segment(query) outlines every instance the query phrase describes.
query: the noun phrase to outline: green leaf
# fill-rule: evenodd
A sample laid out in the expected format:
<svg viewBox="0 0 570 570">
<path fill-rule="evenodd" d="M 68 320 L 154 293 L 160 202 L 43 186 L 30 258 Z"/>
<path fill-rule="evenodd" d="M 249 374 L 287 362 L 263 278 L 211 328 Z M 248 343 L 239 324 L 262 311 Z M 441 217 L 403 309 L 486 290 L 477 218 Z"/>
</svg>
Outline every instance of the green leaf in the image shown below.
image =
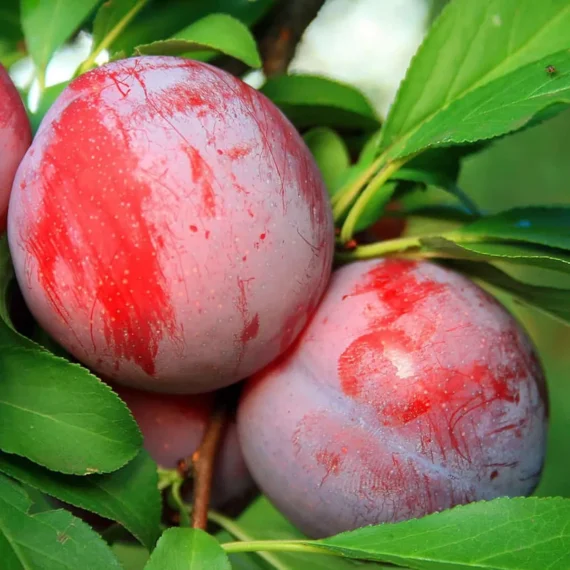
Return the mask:
<svg viewBox="0 0 570 570">
<path fill-rule="evenodd" d="M 302 540 L 306 538 L 290 523 L 277 510 L 265 497 L 260 497 L 235 521 L 235 525 L 254 540 Z M 294 570 L 355 570 L 359 567 L 363 570 L 380 570 L 388 567 L 378 564 L 356 565 L 354 561 L 320 554 L 293 552 L 275 552 L 270 555 L 280 564 L 279 568 Z M 257 564 L 250 553 L 230 554 L 230 560 L 234 568 L 253 569 L 266 569 L 267 565 L 260 560 Z M 232 540 L 226 535 L 222 542 L 228 542 Z"/>
<path fill-rule="evenodd" d="M 89 568 L 89 570 L 120 570 L 120 566 L 116 558 L 98 534 L 93 531 L 88 525 L 64 510 L 43 512 L 33 515 L 28 513 L 32 503 L 23 489 L 4 476 L 0 476 L 0 557 L 2 561 L 2 568 L 6 570 L 76 570 L 80 568 Z"/>
<path fill-rule="evenodd" d="M 511 209 L 491 216 L 482 217 L 450 233 L 445 233 L 439 236 L 428 236 L 420 237 L 420 242 L 423 252 L 434 252 L 439 256 L 450 258 L 483 261 L 504 261 L 527 264 L 570 273 L 570 240 L 568 232 L 570 225 L 570 208 L 561 207 L 531 207 Z"/>
<path fill-rule="evenodd" d="M 435 254 L 436 256 L 451 259 L 460 259 L 478 261 L 500 261 L 528 265 L 565 272 L 570 272 L 570 254 L 566 251 L 524 243 L 501 241 L 491 241 L 463 242 L 458 231 L 451 234 L 445 234 L 439 237 L 421 237 L 420 242 L 423 253 Z"/>
<path fill-rule="evenodd" d="M 472 221 L 474 216 L 469 210 L 461 205 L 443 204 L 421 204 L 406 206 L 396 213 L 389 213 L 392 215 L 397 215 L 407 217 L 415 217 L 446 221 L 463 223 Z"/>
<path fill-rule="evenodd" d="M 21 17 L 27 48 L 38 71 L 40 79 L 40 84 L 45 85 L 45 70 L 49 61 L 54 53 L 63 43 L 67 41 L 98 4 L 100 0 L 21 0 Z"/>
<path fill-rule="evenodd" d="M 392 158 L 408 156 L 429 147 L 435 147 L 493 138 L 504 134 L 510 133 L 536 123 L 545 118 L 542 112 L 548 110 L 548 117 L 564 109 L 570 102 L 570 50 L 564 50 L 517 70 L 474 91 L 447 107 L 423 125 L 408 138 L 395 145 L 387 155 Z M 550 76 L 545 68 L 552 64 L 557 70 L 556 75 Z"/>
<path fill-rule="evenodd" d="M 41 512 L 50 511 L 54 509 L 54 505 L 52 500 L 48 496 L 33 488 L 28 486 L 22 485 L 22 487 L 25 491 L 32 503 L 32 504 L 28 512 L 31 514 L 35 514 Z"/>
<path fill-rule="evenodd" d="M 249 27 L 261 19 L 274 4 L 276 0 L 195 0 L 190 2 L 186 0 L 171 0 L 167 2 L 151 2 L 137 18 L 114 43 L 114 49 L 130 54 L 135 47 L 171 37 L 188 25 L 210 14 L 217 13 L 222 13 L 236 18 Z"/>
<path fill-rule="evenodd" d="M 93 46 L 90 55 L 80 66 L 76 74 L 80 74 L 88 70 L 95 65 L 95 61 L 100 53 L 106 50 L 111 51 L 114 44 L 125 29 L 142 9 L 147 4 L 148 0 L 107 0 L 99 9 L 94 20 L 93 27 Z"/>
<path fill-rule="evenodd" d="M 393 196 L 397 186 L 396 182 L 388 182 L 382 186 L 381 190 L 376 192 L 369 202 L 367 203 L 366 208 L 362 213 L 355 225 L 354 230 L 355 233 L 360 232 L 371 226 L 379 220 L 384 212 L 385 207 Z"/>
<path fill-rule="evenodd" d="M 478 236 L 488 239 L 496 239 L 528 242 L 555 248 L 570 250 L 570 207 L 556 207 L 522 207 L 509 210 L 490 216 L 484 217 L 460 229 L 459 234 Z"/>
<path fill-rule="evenodd" d="M 22 59 L 26 57 L 25 53 L 19 49 L 17 43 L 10 46 L 4 42 L 0 47 L 0 64 L 4 66 L 7 69 Z"/>
<path fill-rule="evenodd" d="M 482 143 L 474 143 L 476 144 L 461 145 L 448 148 L 444 148 L 430 149 L 413 158 L 392 177 L 395 179 L 407 179 L 422 182 L 426 184 L 439 186 L 444 188 L 457 183 L 461 166 L 461 160 L 467 156 L 479 151 L 486 146 Z M 411 177 L 404 176 L 404 173 L 412 173 Z"/>
<path fill-rule="evenodd" d="M 388 213 L 393 216 L 428 218 L 464 224 L 474 221 L 483 215 L 481 212 L 473 213 L 469 207 L 464 205 L 462 201 L 445 189 L 438 186 L 431 186 L 423 188 L 417 185 L 412 191 L 397 192 L 395 196 L 399 206 L 396 210 Z M 424 233 L 430 232 L 429 229 Z"/>
<path fill-rule="evenodd" d="M 452 179 L 447 173 L 441 171 L 429 169 L 425 170 L 417 167 L 410 166 L 408 167 L 404 167 L 397 171 L 392 180 L 408 181 L 413 182 L 420 183 L 425 186 L 433 185 L 442 188 L 448 188 L 453 184 Z"/>
<path fill-rule="evenodd" d="M 570 565 L 570 500 L 559 499 L 515 498 L 474 503 L 406 522 L 368 527 L 310 543 L 316 546 L 323 546 L 333 552 L 350 557 L 371 560 L 379 560 L 420 570 L 434 570 L 438 568 L 480 570 L 535 570 L 542 567 L 551 570 L 566 570 Z"/>
<path fill-rule="evenodd" d="M 71 474 L 85 474 L 111 472 L 123 466 L 136 455 L 143 441 L 137 426 L 125 405 L 108 387 L 82 367 L 50 354 L 31 341 L 17 334 L 2 321 L 0 327 L 0 446 L 3 451 L 23 456 L 54 471 Z"/>
<path fill-rule="evenodd" d="M 443 132 L 444 122 L 448 127 L 452 119 L 463 121 L 479 115 L 479 122 L 486 120 L 474 105 L 486 103 L 482 96 L 474 96 L 469 103 L 453 109 L 447 116 L 448 121 L 439 120 L 427 130 L 421 133 L 434 117 L 450 108 L 476 90 L 530 63 L 570 47 L 570 4 L 560 0 L 549 0 L 538 3 L 533 0 L 489 0 L 485 2 L 474 2 L 470 0 L 456 0 L 447 5 L 419 49 L 410 66 L 386 121 L 380 147 L 381 152 L 389 149 L 391 157 L 403 156 L 421 148 L 429 140 L 449 143 L 485 136 L 494 136 L 523 126 L 539 109 L 529 110 L 526 122 L 521 115 L 509 123 L 506 110 L 497 112 L 502 117 L 501 125 L 476 125 L 470 122 L 468 128 L 479 127 L 477 136 L 470 132 L 466 137 L 458 131 L 448 136 Z M 529 77 L 518 77 L 520 85 L 509 90 L 510 98 L 520 101 L 518 112 L 522 115 L 524 105 L 518 90 L 526 87 L 527 92 L 536 89 L 543 92 L 543 104 L 547 104 L 545 92 L 550 90 L 554 79 L 545 72 L 545 64 L 541 62 L 542 69 L 528 68 Z M 500 98 L 487 106 L 486 119 L 492 119 L 492 110 L 507 103 L 507 96 Z M 506 87 L 500 80 L 486 95 L 497 96 L 495 92 Z M 556 100 L 556 96 L 552 93 L 549 99 Z M 413 144 L 407 141 L 415 136 Z"/>
<path fill-rule="evenodd" d="M 51 354 L 38 345 L 14 330 L 9 319 L 6 293 L 13 274 L 5 236 L 0 243 L 0 450 L 25 457 L 51 470 L 69 474 L 86 474 L 112 472 L 123 466 L 136 455 L 142 444 L 142 436 L 127 407 L 111 389 L 81 366 Z"/>
<path fill-rule="evenodd" d="M 551 287 L 546 287 L 533 285 L 519 281 L 498 268 L 486 263 L 458 262 L 450 262 L 451 267 L 464 273 L 473 278 L 481 280 L 512 295 L 524 304 L 534 308 L 566 324 L 570 324 L 570 289 L 563 289 Z"/>
<path fill-rule="evenodd" d="M 135 543 L 117 542 L 110 547 L 122 566 L 123 570 L 144 570 L 144 567 L 149 557 L 148 551 L 143 547 Z"/>
<path fill-rule="evenodd" d="M 397 180 L 417 183 L 425 186 L 435 186 L 444 190 L 460 201 L 466 209 L 476 215 L 479 209 L 466 193 L 462 191 L 457 182 L 459 176 L 461 161 L 465 156 L 479 150 L 482 145 L 477 144 L 448 148 L 430 149 L 415 157 L 393 175 L 392 179 Z"/>
<path fill-rule="evenodd" d="M 148 548 L 152 549 L 160 533 L 161 504 L 156 466 L 145 452 L 141 451 L 138 456 L 122 468 L 110 474 L 81 477 L 55 473 L 14 455 L 0 454 L 0 471 L 30 486 L 69 504 L 96 513 L 101 516 L 120 523 Z"/>
<path fill-rule="evenodd" d="M 383 129 L 380 129 L 371 135 L 363 146 L 363 147 L 358 158 L 357 164 L 364 166 L 368 166 L 372 164 L 377 155 L 377 150 L 381 140 L 383 133 Z"/>
<path fill-rule="evenodd" d="M 364 95 L 354 88 L 348 85 L 322 77 L 306 75 L 282 75 L 268 80 L 260 90 L 279 107 L 297 127 L 324 126 L 353 129 L 377 129 L 379 125 L 379 120 L 373 108 Z"/>
<path fill-rule="evenodd" d="M 232 570 L 227 556 L 215 538 L 201 530 L 186 528 L 170 528 L 163 533 L 144 570 Z"/>
<path fill-rule="evenodd" d="M 13 326 L 10 315 L 10 310 L 8 305 L 9 289 L 11 283 L 14 276 L 13 268 L 10 255 L 7 238 L 6 234 L 0 238 L 0 321 L 4 322 L 8 326 L 13 330 Z"/>
<path fill-rule="evenodd" d="M 158 55 L 180 55 L 196 51 L 210 50 L 230 56 L 243 62 L 250 67 L 257 68 L 261 67 L 261 59 L 259 55 L 254 37 L 245 25 L 237 19 L 225 14 L 211 14 L 183 29 L 170 39 L 156 41 L 145 45 L 141 45 L 136 48 L 137 54 Z"/>
<path fill-rule="evenodd" d="M 22 37 L 23 33 L 21 25 L 20 12 L 20 0 L 3 0 L 0 6 L 0 36 L 2 39 L 11 43 L 19 41 Z"/>
<path fill-rule="evenodd" d="M 125 22 L 130 22 L 136 13 L 146 4 L 148 0 L 108 0 L 98 9 L 93 26 L 93 39 L 94 51 L 99 51 L 98 46 L 104 45 L 104 49 L 111 50 L 120 33 L 125 27 Z"/>
<path fill-rule="evenodd" d="M 320 170 L 327 188 L 330 196 L 334 195 L 335 191 L 339 189 L 340 183 L 343 179 L 343 175 L 350 166 L 350 156 L 346 145 L 342 138 L 332 129 L 325 127 L 315 127 L 303 135 L 305 142 L 311 151 Z"/>
</svg>

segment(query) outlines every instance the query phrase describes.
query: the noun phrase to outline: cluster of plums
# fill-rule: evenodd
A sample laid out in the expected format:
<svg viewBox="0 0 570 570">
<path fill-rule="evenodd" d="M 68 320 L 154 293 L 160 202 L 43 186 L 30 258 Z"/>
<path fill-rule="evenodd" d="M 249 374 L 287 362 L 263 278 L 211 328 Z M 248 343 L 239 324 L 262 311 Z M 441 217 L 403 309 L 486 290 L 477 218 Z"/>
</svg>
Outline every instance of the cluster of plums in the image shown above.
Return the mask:
<svg viewBox="0 0 570 570">
<path fill-rule="evenodd" d="M 75 358 L 112 383 L 140 425 L 148 451 L 161 466 L 170 467 L 195 450 L 205 430 L 215 390 L 245 380 L 235 420 L 229 427 L 219 456 L 213 503 L 220 504 L 257 486 L 300 529 L 314 538 L 373 523 L 403 520 L 475 500 L 530 493 L 537 483 L 543 462 L 547 411 L 543 373 L 530 341 L 512 317 L 495 300 L 468 279 L 432 262 L 384 259 L 349 264 L 331 273 L 334 233 L 331 210 L 321 176 L 299 133 L 268 99 L 233 76 L 207 64 L 171 57 L 140 57 L 113 62 L 78 77 L 64 91 L 46 115 L 31 145 L 25 111 L 6 73 L 2 71 L 0 102 L 0 207 L 7 218 L 8 239 L 19 286 L 36 321 Z"/>
</svg>

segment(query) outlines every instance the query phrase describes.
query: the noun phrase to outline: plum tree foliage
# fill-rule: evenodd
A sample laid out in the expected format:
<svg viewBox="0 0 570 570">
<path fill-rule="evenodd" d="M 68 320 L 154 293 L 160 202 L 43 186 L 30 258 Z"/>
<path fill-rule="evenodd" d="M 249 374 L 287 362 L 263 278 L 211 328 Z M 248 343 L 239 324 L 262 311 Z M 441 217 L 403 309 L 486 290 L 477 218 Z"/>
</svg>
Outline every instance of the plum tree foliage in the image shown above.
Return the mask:
<svg viewBox="0 0 570 570">
<path fill-rule="evenodd" d="M 352 568 L 356 559 L 370 567 L 528 569 L 569 567 L 568 498 L 532 496 L 545 470 L 564 461 L 546 446 L 548 430 L 558 430 L 545 363 L 520 320 L 511 314 L 519 304 L 570 324 L 570 289 L 560 285 L 570 270 L 570 209 L 562 204 L 515 204 L 513 186 L 503 189 L 513 208 L 485 211 L 458 179 L 465 160 L 499 140 L 549 120 L 570 104 L 570 13 L 564 0 L 450 0 L 437 14 L 407 70 L 385 120 L 379 118 L 367 98 L 353 86 L 322 76 L 285 72 L 301 35 L 323 2 L 263 0 L 86 0 L 9 0 L 0 23 L 0 284 L 0 558 L 8 569 L 123 568 L 127 570 Z M 87 31 L 91 50 L 63 82 L 48 86 L 48 65 L 62 47 Z M 13 85 L 20 59 L 34 68 L 36 103 L 30 85 Z M 262 68 L 266 75 L 258 89 L 245 83 L 249 70 Z"/>
</svg>

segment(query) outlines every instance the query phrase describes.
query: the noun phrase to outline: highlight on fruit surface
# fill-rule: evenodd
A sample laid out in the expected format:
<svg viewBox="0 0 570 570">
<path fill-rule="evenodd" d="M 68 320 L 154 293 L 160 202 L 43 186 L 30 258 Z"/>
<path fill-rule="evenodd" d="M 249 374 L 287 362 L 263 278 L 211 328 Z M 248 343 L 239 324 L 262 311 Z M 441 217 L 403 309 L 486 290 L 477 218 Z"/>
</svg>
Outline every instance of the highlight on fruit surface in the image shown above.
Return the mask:
<svg viewBox="0 0 570 570">
<path fill-rule="evenodd" d="M 201 62 L 172 57 L 137 57 L 110 63 L 77 77 L 64 91 L 46 115 L 14 181 L 9 217 L 9 242 L 18 281 L 34 317 L 56 341 L 91 369 L 126 385 L 160 392 L 201 393 L 234 383 L 265 366 L 290 346 L 318 304 L 330 276 L 334 238 L 332 215 L 320 172 L 297 130 L 267 98 L 230 74 Z"/>
<path fill-rule="evenodd" d="M 430 262 L 390 259 L 352 263 L 335 272 L 326 295 L 306 330 L 291 350 L 248 382 L 238 409 L 238 431 L 246 462 L 262 491 L 299 528 L 311 537 L 321 537 L 370 524 L 406 520 L 465 503 L 498 497 L 530 494 L 538 482 L 544 460 L 547 419 L 547 407 L 544 376 L 531 342 L 520 326 L 495 299 L 464 276 Z"/>
<path fill-rule="evenodd" d="M 24 105 L 16 88 L 5 68 L 0 63 L 0 232 L 4 232 L 6 228 L 7 212 L 11 188 L 18 167 L 32 140 L 31 129 Z"/>
</svg>

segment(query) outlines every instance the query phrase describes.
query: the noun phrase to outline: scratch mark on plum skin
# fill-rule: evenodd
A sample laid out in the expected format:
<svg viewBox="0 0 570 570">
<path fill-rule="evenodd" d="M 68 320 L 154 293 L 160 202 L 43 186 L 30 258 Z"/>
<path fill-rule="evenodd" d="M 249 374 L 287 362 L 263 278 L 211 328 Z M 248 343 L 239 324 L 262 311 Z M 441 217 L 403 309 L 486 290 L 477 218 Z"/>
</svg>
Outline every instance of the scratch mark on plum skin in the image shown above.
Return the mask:
<svg viewBox="0 0 570 570">
<path fill-rule="evenodd" d="M 259 314 L 255 312 L 255 314 L 245 325 L 242 331 L 240 340 L 244 344 L 252 340 L 257 337 L 259 330 Z"/>
<path fill-rule="evenodd" d="M 205 216 L 211 218 L 216 215 L 216 206 L 215 195 L 211 180 L 216 180 L 211 168 L 195 147 L 190 146 L 183 148 L 188 156 L 191 165 L 193 182 L 202 189 L 202 211 Z"/>
<path fill-rule="evenodd" d="M 250 319 L 248 306 L 247 291 L 246 289 L 255 278 L 242 279 L 237 276 L 237 283 L 239 292 L 236 303 L 239 312 L 242 318 L 243 325 L 241 333 L 236 338 L 236 342 L 238 353 L 236 368 L 240 366 L 245 355 L 247 343 L 256 338 L 259 332 L 259 316 L 257 313 Z"/>
<path fill-rule="evenodd" d="M 316 453 L 315 457 L 318 465 L 322 466 L 325 470 L 325 474 L 322 478 L 318 487 L 322 487 L 330 475 L 338 475 L 342 466 L 342 457 L 337 453 L 331 452 L 325 449 Z"/>
<path fill-rule="evenodd" d="M 192 171 L 193 182 L 201 187 L 203 212 L 208 217 L 214 217 L 216 214 L 216 208 L 215 195 L 211 180 L 216 181 L 216 178 L 211 168 L 195 147 L 191 145 L 187 139 L 166 116 L 150 96 L 147 90 L 146 84 L 139 72 L 133 69 L 131 74 L 140 84 L 149 105 L 151 105 L 158 115 L 176 132 L 183 142 L 182 149 L 187 155 L 189 159 Z"/>
</svg>

